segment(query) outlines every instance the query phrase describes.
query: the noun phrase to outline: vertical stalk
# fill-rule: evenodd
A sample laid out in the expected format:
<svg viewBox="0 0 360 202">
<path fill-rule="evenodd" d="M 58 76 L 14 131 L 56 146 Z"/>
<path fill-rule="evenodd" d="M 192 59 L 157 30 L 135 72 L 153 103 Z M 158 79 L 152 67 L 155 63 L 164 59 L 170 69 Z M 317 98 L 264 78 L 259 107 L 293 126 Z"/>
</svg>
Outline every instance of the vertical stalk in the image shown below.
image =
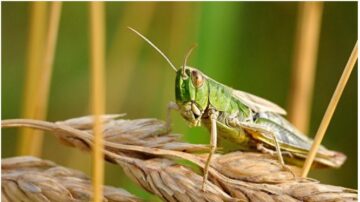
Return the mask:
<svg viewBox="0 0 360 202">
<path fill-rule="evenodd" d="M 43 57 L 44 42 L 44 38 L 46 26 L 47 2 L 32 2 L 31 5 L 30 28 L 29 33 L 29 40 L 27 56 L 26 79 L 25 77 L 24 96 L 23 101 L 22 117 L 31 119 L 35 117 L 35 105 L 37 101 L 37 96 L 38 89 L 38 85 L 39 77 L 41 74 L 41 61 Z M 20 130 L 20 140 L 18 144 L 17 148 L 19 155 L 25 155 L 40 156 L 41 152 L 42 136 L 34 133 L 37 132 L 31 129 L 25 128 Z"/>
<path fill-rule="evenodd" d="M 58 32 L 59 25 L 62 5 L 62 2 L 56 1 L 58 2 L 51 2 L 51 6 L 49 20 L 49 24 L 47 34 L 45 47 L 44 52 L 44 57 L 42 63 L 42 68 L 40 77 L 38 85 L 38 90 L 39 88 L 35 110 L 35 117 L 38 119 L 44 119 L 46 115 L 47 111 L 48 99 L 49 91 L 51 80 L 55 52 Z"/>
<path fill-rule="evenodd" d="M 104 2 L 90 2 L 90 19 L 91 51 L 90 57 L 91 63 L 91 94 L 92 104 L 91 108 L 94 115 L 95 122 L 93 130 L 94 134 L 93 163 L 92 161 L 93 167 L 92 165 L 93 184 L 94 194 L 93 201 L 98 202 L 102 201 L 103 194 L 102 192 L 102 188 L 104 172 L 104 168 L 103 151 L 102 153 L 103 145 L 102 124 L 100 119 L 100 115 L 104 113 L 105 106 L 104 105 L 105 101 L 104 88 L 104 75 L 105 59 L 104 61 L 105 53 L 105 31 Z"/>
<path fill-rule="evenodd" d="M 317 132 L 313 143 L 309 153 L 307 157 L 303 168 L 302 177 L 306 177 L 307 176 L 318 149 L 324 136 L 331 119 L 344 89 L 352 71 L 357 59 L 358 55 L 358 43 L 356 42 L 352 52 L 339 81 L 330 102 Z"/>
<path fill-rule="evenodd" d="M 316 68 L 317 56 L 323 6 L 323 2 L 300 2 L 295 49 L 295 53 L 292 76 L 292 84 L 290 89 L 289 115 L 289 120 L 300 130 L 305 133 L 308 132 L 311 109 L 313 90 Z"/>
</svg>

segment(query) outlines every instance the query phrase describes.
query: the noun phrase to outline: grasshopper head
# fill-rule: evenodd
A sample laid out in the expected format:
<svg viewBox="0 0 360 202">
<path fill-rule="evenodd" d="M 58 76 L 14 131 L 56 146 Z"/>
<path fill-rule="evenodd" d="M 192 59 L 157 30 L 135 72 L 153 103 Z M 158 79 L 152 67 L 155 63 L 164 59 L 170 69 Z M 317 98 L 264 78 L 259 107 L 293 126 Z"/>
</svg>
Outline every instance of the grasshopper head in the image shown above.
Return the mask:
<svg viewBox="0 0 360 202">
<path fill-rule="evenodd" d="M 208 93 L 209 95 L 208 85 L 206 77 L 203 73 L 196 69 L 191 67 L 186 66 L 177 70 L 176 76 L 175 87 L 176 100 L 178 107 L 179 105 L 181 115 L 193 126 L 199 126 L 200 124 L 201 118 L 204 112 L 208 105 Z"/>
<path fill-rule="evenodd" d="M 131 30 L 143 39 L 156 50 L 162 55 L 169 64 L 176 72 L 176 102 L 180 109 L 181 114 L 191 125 L 196 126 L 200 125 L 201 118 L 208 104 L 208 95 L 209 93 L 208 88 L 208 84 L 204 75 L 197 69 L 186 66 L 187 60 L 190 55 L 192 51 L 196 46 L 196 45 L 191 48 L 187 54 L 185 58 L 183 67 L 177 70 L 167 56 L 148 39 L 133 28 L 129 27 L 130 31 Z"/>
</svg>

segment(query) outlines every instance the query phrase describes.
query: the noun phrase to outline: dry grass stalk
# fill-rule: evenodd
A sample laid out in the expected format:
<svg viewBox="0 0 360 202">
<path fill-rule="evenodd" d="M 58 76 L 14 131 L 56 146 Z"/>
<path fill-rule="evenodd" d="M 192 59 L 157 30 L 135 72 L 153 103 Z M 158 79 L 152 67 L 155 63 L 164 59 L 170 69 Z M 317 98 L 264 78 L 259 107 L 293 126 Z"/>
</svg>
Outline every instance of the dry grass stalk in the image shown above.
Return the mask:
<svg viewBox="0 0 360 202">
<path fill-rule="evenodd" d="M 91 110 L 94 115 L 95 119 L 93 128 L 94 134 L 93 161 L 92 160 L 93 175 L 93 179 L 94 197 L 93 201 L 98 202 L 102 199 L 102 191 L 101 187 L 103 183 L 104 170 L 103 137 L 102 132 L 103 128 L 101 120 L 100 115 L 104 113 L 105 109 L 105 92 L 104 83 L 105 53 L 105 35 L 104 31 L 105 27 L 105 7 L 104 2 L 90 2 L 90 17 L 91 49 L 91 69 L 92 73 L 91 84 L 92 103 Z"/>
<path fill-rule="evenodd" d="M 41 72 L 39 76 L 39 80 L 38 87 L 39 88 L 37 96 L 32 96 L 36 97 L 37 101 L 35 105 L 35 119 L 46 119 L 47 108 L 48 104 L 48 97 L 54 60 L 56 45 L 59 26 L 61 13 L 62 2 L 57 2 L 51 2 L 51 7 L 49 16 L 49 20 L 47 33 L 45 46 L 44 53 L 44 58 L 42 59 Z"/>
<path fill-rule="evenodd" d="M 33 2 L 31 5 L 31 11 L 29 33 L 29 43 L 27 48 L 26 75 L 24 89 L 23 106 L 22 113 L 22 117 L 35 119 L 35 108 L 37 97 L 32 95 L 37 94 L 38 90 L 38 85 L 39 77 L 41 74 L 41 63 L 43 56 L 45 32 L 46 27 L 47 3 L 45 2 Z M 40 156 L 41 152 L 42 138 L 41 131 L 34 131 L 30 129 L 24 128 L 20 131 L 21 138 L 17 147 L 18 153 L 21 155 L 29 155 Z"/>
<path fill-rule="evenodd" d="M 166 130 L 165 123 L 154 119 L 127 120 L 115 119 L 117 115 L 107 115 L 102 117 L 104 125 L 104 151 L 106 159 L 111 162 L 122 166 L 128 175 L 145 189 L 159 196 L 166 201 L 322 201 L 326 200 L 351 201 L 357 201 L 357 191 L 341 187 L 321 184 L 311 179 L 300 178 L 294 179 L 290 171 L 284 171 L 276 158 L 266 154 L 235 152 L 223 155 L 217 154 L 210 170 L 210 180 L 207 184 L 205 193 L 201 191 L 202 175 L 198 174 L 189 168 L 177 163 L 174 159 L 185 159 L 203 168 L 207 155 L 197 153 L 207 148 L 202 145 L 195 145 L 179 141 L 175 135 Z M 84 150 L 91 150 L 93 138 L 91 128 L 94 120 L 90 117 L 83 117 L 54 123 L 40 121 L 19 119 L 2 121 L 2 127 L 31 127 L 49 131 L 68 144 Z"/>
<path fill-rule="evenodd" d="M 292 84 L 289 95 L 290 100 L 289 105 L 289 119 L 298 129 L 307 134 L 310 117 L 313 93 L 313 89 L 315 77 L 317 56 L 320 32 L 323 7 L 323 2 L 299 2 L 299 13 L 296 38 L 295 53 L 292 76 Z"/>
<path fill-rule="evenodd" d="M 24 156 L 20 157 L 2 159 L 2 202 L 15 201 L 57 201 L 61 202 L 66 201 L 77 201 L 90 201 L 93 194 L 90 179 L 83 173 L 79 171 L 59 166 L 52 162 L 29 156 Z M 108 186 L 103 186 L 104 196 L 101 201 L 124 202 L 130 202 L 141 201 L 141 200 L 122 189 Z"/>
<path fill-rule="evenodd" d="M 356 42 L 348 61 L 345 67 L 341 77 L 339 81 L 332 97 L 324 115 L 317 132 L 313 143 L 309 153 L 304 164 L 303 168 L 302 177 L 306 177 L 310 169 L 313 162 L 322 140 L 325 135 L 325 133 L 330 122 L 339 100 L 345 87 L 348 80 L 357 60 L 358 54 L 358 42 Z"/>
</svg>

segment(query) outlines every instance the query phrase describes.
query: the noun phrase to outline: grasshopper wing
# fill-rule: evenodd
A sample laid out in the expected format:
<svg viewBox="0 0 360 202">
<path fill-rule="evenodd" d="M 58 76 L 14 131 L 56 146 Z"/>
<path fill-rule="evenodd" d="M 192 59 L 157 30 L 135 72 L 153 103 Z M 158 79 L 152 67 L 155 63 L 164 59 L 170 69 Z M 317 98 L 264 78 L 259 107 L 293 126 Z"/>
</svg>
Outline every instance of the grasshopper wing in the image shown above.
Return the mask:
<svg viewBox="0 0 360 202">
<path fill-rule="evenodd" d="M 286 111 L 284 109 L 277 105 L 265 99 L 252 94 L 248 93 L 238 90 L 233 90 L 233 96 L 237 98 L 243 103 L 249 107 L 256 112 L 271 112 L 283 115 L 286 115 Z"/>
<path fill-rule="evenodd" d="M 275 143 L 273 137 L 270 133 L 272 133 L 275 137 L 279 143 L 282 151 L 286 151 L 301 159 L 306 159 L 308 153 L 312 144 L 312 140 L 308 139 L 306 136 L 301 133 L 297 133 L 297 131 L 292 131 L 288 129 L 290 128 L 285 128 L 278 124 L 271 121 L 262 120 L 261 122 L 255 123 L 246 123 L 242 122 L 241 127 L 245 129 L 255 139 L 259 141 L 275 147 Z M 339 167 L 343 164 L 346 159 L 345 155 L 339 152 L 329 150 L 322 146 L 320 146 L 315 158 L 315 162 L 319 163 L 324 166 L 335 167 Z"/>
</svg>

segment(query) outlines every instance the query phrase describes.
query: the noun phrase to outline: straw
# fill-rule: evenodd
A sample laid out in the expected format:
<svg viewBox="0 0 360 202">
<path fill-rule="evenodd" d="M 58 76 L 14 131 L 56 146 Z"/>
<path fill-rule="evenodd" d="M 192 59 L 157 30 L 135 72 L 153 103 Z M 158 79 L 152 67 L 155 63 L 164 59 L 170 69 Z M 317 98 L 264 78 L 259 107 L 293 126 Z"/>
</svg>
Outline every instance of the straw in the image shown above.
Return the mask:
<svg viewBox="0 0 360 202">
<path fill-rule="evenodd" d="M 302 177 L 306 177 L 307 176 L 318 149 L 325 134 L 327 128 L 329 124 L 337 105 L 351 73 L 356 62 L 358 54 L 358 50 L 357 41 L 352 52 L 341 77 L 335 90 L 321 123 L 317 132 L 313 143 L 309 153 L 305 161 L 303 168 Z"/>
</svg>

